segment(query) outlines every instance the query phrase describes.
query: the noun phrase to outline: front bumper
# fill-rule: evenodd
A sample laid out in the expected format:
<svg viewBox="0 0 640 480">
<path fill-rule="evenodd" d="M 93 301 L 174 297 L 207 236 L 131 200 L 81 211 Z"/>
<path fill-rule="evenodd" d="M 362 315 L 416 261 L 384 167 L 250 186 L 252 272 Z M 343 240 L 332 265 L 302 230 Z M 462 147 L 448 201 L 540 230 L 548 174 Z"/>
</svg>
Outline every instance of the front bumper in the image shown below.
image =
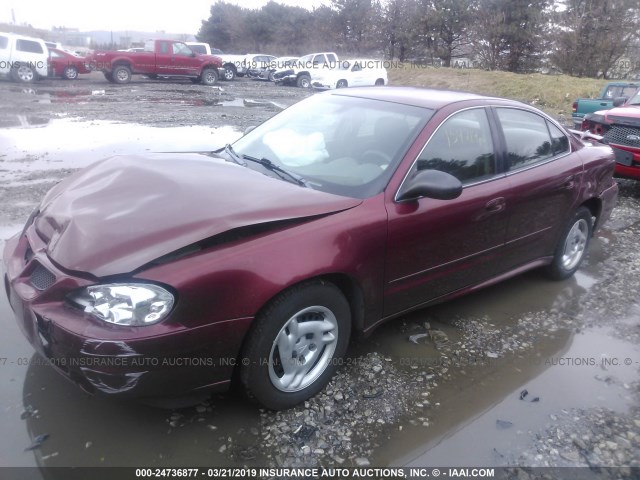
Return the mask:
<svg viewBox="0 0 640 480">
<path fill-rule="evenodd" d="M 623 147 L 616 145 L 611 145 L 614 152 L 616 161 L 615 172 L 615 176 L 621 178 L 640 179 L 640 149 L 637 149 L 629 147 Z"/>
<path fill-rule="evenodd" d="M 158 324 L 145 327 L 127 327 L 108 324 L 90 316 L 66 301 L 67 293 L 97 281 L 72 274 L 59 268 L 46 257 L 45 246 L 31 226 L 25 234 L 18 235 L 7 241 L 4 251 L 6 274 L 4 280 L 5 290 L 20 329 L 35 349 L 54 369 L 89 393 L 132 398 L 165 398 L 227 389 L 243 339 L 252 318 L 242 318 L 189 328 L 171 317 Z"/>
</svg>

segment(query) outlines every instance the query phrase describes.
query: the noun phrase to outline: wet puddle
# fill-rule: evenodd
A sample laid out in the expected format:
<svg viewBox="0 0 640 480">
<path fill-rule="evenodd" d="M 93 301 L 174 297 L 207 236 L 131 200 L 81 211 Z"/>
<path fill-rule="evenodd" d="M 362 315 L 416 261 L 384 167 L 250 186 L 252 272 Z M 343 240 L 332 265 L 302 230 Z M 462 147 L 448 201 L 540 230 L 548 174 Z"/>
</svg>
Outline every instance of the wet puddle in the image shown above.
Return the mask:
<svg viewBox="0 0 640 480">
<path fill-rule="evenodd" d="M 137 154 L 155 152 L 207 151 L 216 149 L 239 138 L 242 134 L 232 127 L 187 126 L 164 128 L 141 125 L 103 121 L 81 122 L 74 119 L 52 119 L 44 126 L 35 125 L 31 128 L 10 128 L 0 129 L 0 168 L 4 175 L 22 171 L 47 170 L 67 168 L 82 168 L 96 161 L 110 156 L 122 154 Z"/>
<path fill-rule="evenodd" d="M 220 96 L 225 91 L 223 87 L 216 86 L 200 89 L 182 89 L 168 90 L 164 88 L 154 91 L 153 84 L 143 89 L 134 87 L 126 89 L 126 94 L 139 96 L 138 102 L 142 100 L 149 102 L 176 105 L 184 105 L 206 107 L 210 106 L 227 107 L 254 107 L 279 110 L 286 109 L 286 105 L 273 101 L 244 98 L 229 99 L 228 95 Z M 122 101 L 124 88 L 70 89 L 39 89 L 31 87 L 11 88 L 12 93 L 24 96 L 25 101 L 42 104 L 74 104 L 79 105 L 93 103 L 118 102 Z"/>
</svg>

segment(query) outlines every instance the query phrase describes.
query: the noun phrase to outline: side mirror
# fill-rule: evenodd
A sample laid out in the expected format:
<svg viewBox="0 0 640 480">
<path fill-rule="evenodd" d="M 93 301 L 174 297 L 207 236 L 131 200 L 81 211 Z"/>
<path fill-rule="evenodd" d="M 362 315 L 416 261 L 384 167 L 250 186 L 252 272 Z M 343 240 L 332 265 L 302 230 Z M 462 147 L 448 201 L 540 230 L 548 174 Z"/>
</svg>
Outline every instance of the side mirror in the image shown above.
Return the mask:
<svg viewBox="0 0 640 480">
<path fill-rule="evenodd" d="M 628 99 L 628 97 L 616 97 L 613 101 L 613 106 L 615 107 L 619 107 L 625 104 Z"/>
<path fill-rule="evenodd" d="M 460 196 L 462 192 L 462 184 L 459 179 L 450 174 L 436 170 L 422 170 L 417 172 L 414 176 L 406 180 L 398 193 L 396 200 L 400 202 L 416 200 L 423 197 L 443 200 L 449 200 L 454 199 Z"/>
</svg>

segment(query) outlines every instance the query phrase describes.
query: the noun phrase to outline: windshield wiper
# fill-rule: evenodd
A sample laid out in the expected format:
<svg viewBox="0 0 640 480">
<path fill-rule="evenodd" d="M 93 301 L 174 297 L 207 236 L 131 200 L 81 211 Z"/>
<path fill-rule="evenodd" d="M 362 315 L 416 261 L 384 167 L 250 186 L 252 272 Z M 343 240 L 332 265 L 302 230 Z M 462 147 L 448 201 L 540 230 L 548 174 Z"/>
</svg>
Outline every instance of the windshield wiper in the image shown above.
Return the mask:
<svg viewBox="0 0 640 480">
<path fill-rule="evenodd" d="M 238 164 L 242 166 L 247 166 L 246 162 L 243 161 L 243 156 L 237 154 L 233 148 L 230 144 L 226 144 L 224 148 L 224 152 L 231 158 L 231 160 Z"/>
<path fill-rule="evenodd" d="M 301 176 L 287 170 L 277 165 L 267 158 L 260 158 L 260 159 L 242 154 L 241 158 L 257 163 L 261 165 L 267 169 L 277 174 L 280 178 L 284 179 L 288 178 L 298 185 L 303 187 L 307 187 L 309 186 L 306 180 Z"/>
</svg>

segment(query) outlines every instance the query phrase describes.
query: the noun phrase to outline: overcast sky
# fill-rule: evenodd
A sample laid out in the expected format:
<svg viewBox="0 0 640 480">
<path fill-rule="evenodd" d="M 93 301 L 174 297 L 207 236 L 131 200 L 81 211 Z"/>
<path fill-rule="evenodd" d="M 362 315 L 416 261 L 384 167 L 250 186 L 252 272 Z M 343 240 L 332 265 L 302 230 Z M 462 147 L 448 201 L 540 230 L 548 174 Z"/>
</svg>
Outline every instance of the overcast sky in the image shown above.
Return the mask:
<svg viewBox="0 0 640 480">
<path fill-rule="evenodd" d="M 161 2 L 149 0 L 0 0 L 0 23 L 12 23 L 12 8 L 16 23 L 21 24 L 26 23 L 38 28 L 49 29 L 55 26 L 63 26 L 85 30 L 118 30 L 163 31 L 174 33 L 182 33 L 197 34 L 202 20 L 209 18 L 211 6 L 216 0 L 184 0 L 176 2 Z M 328 4 L 330 0 L 278 0 L 278 3 L 299 6 L 310 9 L 324 3 Z M 246 8 L 260 8 L 269 0 L 226 0 Z"/>
</svg>

